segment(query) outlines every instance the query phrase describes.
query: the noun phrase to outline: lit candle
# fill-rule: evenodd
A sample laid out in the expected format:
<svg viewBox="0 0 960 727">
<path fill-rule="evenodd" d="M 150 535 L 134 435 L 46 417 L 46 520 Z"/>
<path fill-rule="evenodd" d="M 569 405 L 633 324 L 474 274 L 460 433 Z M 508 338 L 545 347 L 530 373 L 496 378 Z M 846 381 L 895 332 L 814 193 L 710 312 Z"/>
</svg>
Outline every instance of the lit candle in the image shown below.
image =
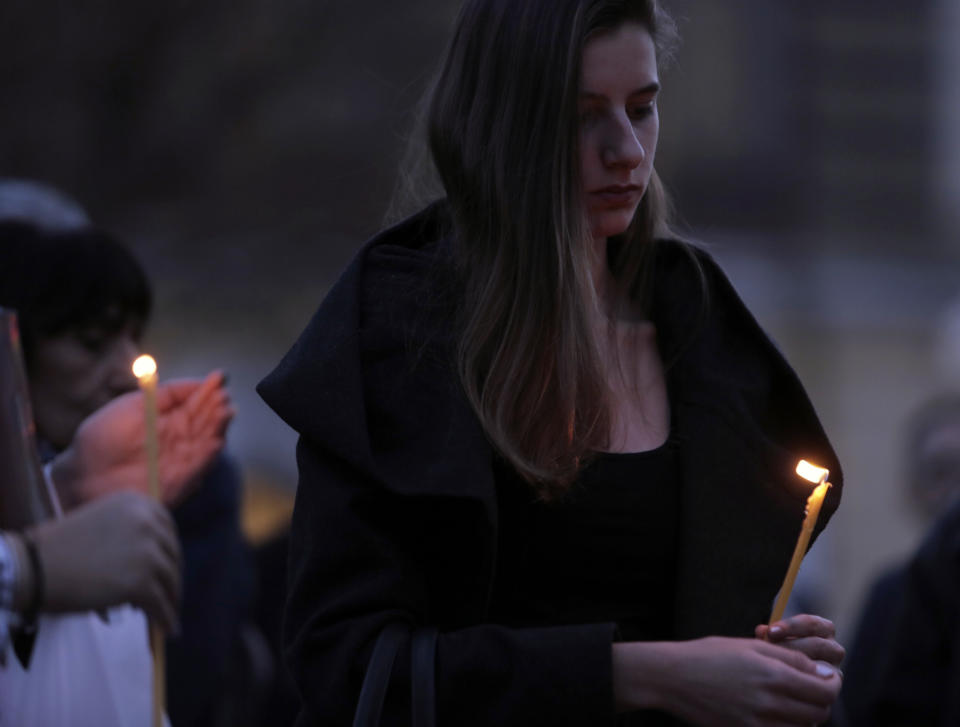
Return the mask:
<svg viewBox="0 0 960 727">
<path fill-rule="evenodd" d="M 811 464 L 802 459 L 798 464 L 796 470 L 797 474 L 811 482 L 817 483 L 817 486 L 807 500 L 804 522 L 785 578 L 774 607 L 769 623 L 772 624 L 782 618 L 802 560 L 804 556 L 817 521 L 824 497 L 831 484 L 826 480 L 829 475 L 829 470 Z"/>
<path fill-rule="evenodd" d="M 158 500 L 160 496 L 159 481 L 159 468 L 156 391 L 157 383 L 157 366 L 155 361 L 150 355 L 142 355 L 133 362 L 133 373 L 138 379 L 140 388 L 144 396 L 145 424 L 145 443 L 149 489 L 152 496 Z M 153 727 L 162 727 L 165 702 L 165 669 L 164 636 L 160 629 L 155 623 L 150 623 L 149 640 L 153 664 L 153 704 L 152 723 Z"/>
</svg>

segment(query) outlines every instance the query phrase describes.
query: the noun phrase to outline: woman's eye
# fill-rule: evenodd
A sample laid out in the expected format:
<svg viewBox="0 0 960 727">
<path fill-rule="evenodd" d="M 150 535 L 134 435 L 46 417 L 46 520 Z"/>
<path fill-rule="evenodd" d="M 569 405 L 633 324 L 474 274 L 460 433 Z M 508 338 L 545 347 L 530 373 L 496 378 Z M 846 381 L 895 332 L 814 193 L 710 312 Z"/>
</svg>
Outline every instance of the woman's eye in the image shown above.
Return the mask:
<svg viewBox="0 0 960 727">
<path fill-rule="evenodd" d="M 100 331 L 80 331 L 75 334 L 75 338 L 82 347 L 91 353 L 97 354 L 102 352 L 106 348 L 108 337 Z"/>
<path fill-rule="evenodd" d="M 642 119 L 651 115 L 655 105 L 652 103 L 632 107 L 629 112 L 632 117 L 636 119 Z"/>
<path fill-rule="evenodd" d="M 592 109 L 585 109 L 580 112 L 580 123 L 588 123 L 596 119 L 597 113 Z"/>
</svg>

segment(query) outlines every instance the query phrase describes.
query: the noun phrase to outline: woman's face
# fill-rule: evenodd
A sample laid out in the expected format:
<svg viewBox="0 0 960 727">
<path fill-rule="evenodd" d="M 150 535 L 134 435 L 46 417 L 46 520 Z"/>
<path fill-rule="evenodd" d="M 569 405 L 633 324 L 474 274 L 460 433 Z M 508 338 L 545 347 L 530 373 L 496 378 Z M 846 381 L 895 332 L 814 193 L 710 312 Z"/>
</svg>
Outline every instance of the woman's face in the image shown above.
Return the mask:
<svg viewBox="0 0 960 727">
<path fill-rule="evenodd" d="M 58 449 L 62 449 L 69 444 L 82 420 L 117 396 L 137 387 L 136 380 L 130 367 L 138 352 L 138 332 L 131 324 L 117 333 L 106 333 L 96 328 L 83 328 L 39 340 L 34 348 L 28 377 L 38 433 Z"/>
<path fill-rule="evenodd" d="M 621 234 L 628 228 L 650 180 L 659 132 L 659 120 L 656 102 L 659 84 L 654 43 L 648 31 L 637 23 L 627 23 L 614 30 L 597 35 L 588 41 L 583 53 L 579 105 L 581 188 L 591 232 L 596 239 Z"/>
</svg>

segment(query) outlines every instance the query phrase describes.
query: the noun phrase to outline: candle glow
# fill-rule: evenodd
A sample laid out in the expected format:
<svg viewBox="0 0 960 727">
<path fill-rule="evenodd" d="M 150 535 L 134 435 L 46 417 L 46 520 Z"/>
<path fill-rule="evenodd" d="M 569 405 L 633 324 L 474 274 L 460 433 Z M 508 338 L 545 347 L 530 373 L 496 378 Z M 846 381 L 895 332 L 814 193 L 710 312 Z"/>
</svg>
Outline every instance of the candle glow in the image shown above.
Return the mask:
<svg viewBox="0 0 960 727">
<path fill-rule="evenodd" d="M 812 464 L 805 460 L 800 460 L 796 468 L 796 473 L 800 476 L 809 481 L 818 484 L 824 482 L 829 475 L 829 470 Z"/>
<path fill-rule="evenodd" d="M 135 376 L 141 380 L 156 374 L 157 370 L 157 365 L 155 359 L 148 355 L 141 355 L 133 362 L 132 369 Z"/>
</svg>

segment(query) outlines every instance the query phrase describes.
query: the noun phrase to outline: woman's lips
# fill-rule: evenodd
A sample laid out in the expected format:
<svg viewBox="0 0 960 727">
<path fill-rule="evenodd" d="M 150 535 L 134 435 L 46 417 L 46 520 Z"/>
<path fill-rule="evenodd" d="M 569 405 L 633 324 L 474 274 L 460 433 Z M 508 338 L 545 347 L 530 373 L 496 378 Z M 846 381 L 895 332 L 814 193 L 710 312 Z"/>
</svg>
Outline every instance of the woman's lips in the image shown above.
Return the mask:
<svg viewBox="0 0 960 727">
<path fill-rule="evenodd" d="M 591 195 L 606 205 L 613 207 L 624 206 L 635 203 L 641 195 L 642 189 L 637 185 L 612 185 L 592 191 Z"/>
</svg>

